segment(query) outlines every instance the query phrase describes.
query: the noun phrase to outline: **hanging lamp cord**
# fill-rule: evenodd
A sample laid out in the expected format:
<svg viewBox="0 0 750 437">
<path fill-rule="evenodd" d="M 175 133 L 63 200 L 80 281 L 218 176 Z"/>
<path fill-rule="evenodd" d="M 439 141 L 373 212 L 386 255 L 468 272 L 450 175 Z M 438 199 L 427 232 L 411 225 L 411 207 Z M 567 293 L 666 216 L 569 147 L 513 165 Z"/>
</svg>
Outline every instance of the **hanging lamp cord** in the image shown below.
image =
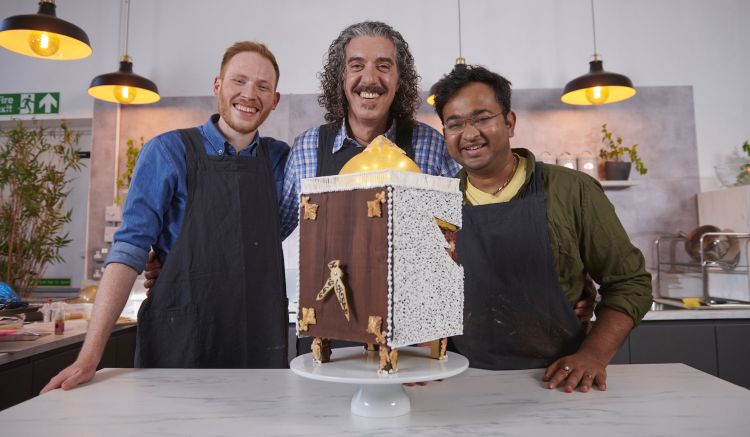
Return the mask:
<svg viewBox="0 0 750 437">
<path fill-rule="evenodd" d="M 594 52 L 594 58 L 597 59 L 599 55 L 597 50 L 596 35 L 595 17 L 594 6 L 594 0 L 591 0 L 591 5 L 592 27 L 593 34 Z"/>
<path fill-rule="evenodd" d="M 461 21 L 461 0 L 457 0 L 458 14 L 458 32 L 459 40 L 458 38 L 459 44 L 459 57 L 462 57 L 462 42 Z"/>
<path fill-rule="evenodd" d="M 128 46 L 129 40 L 129 26 L 130 4 L 130 0 L 124 0 L 124 1 L 126 5 L 126 19 L 125 40 L 125 56 L 129 56 Z"/>
</svg>

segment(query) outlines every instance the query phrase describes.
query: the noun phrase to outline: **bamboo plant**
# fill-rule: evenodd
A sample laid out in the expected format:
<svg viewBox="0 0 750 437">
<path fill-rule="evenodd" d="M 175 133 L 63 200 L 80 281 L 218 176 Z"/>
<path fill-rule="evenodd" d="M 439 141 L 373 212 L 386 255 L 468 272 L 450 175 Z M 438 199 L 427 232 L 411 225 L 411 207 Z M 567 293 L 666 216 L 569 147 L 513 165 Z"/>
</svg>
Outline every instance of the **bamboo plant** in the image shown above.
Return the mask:
<svg viewBox="0 0 750 437">
<path fill-rule="evenodd" d="M 49 130 L 39 126 L 26 127 L 20 120 L 14 128 L 0 131 L 0 280 L 12 286 L 20 295 L 25 296 L 36 287 L 47 265 L 63 261 L 59 251 L 71 242 L 67 233 L 63 233 L 63 226 L 71 221 L 72 210 L 64 210 L 64 203 L 70 191 L 70 184 L 73 178 L 72 171 L 79 171 L 82 166 L 81 159 L 77 149 L 79 135 L 62 122 L 59 130 Z"/>
</svg>

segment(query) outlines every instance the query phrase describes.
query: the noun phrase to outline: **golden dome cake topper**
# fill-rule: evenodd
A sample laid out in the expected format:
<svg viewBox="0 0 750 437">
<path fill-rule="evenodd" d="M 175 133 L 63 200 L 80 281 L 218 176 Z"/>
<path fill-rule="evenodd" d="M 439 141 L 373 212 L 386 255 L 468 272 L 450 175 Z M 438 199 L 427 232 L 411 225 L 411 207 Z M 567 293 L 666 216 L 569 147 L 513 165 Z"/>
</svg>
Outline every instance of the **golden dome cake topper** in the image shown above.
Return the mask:
<svg viewBox="0 0 750 437">
<path fill-rule="evenodd" d="M 384 136 L 380 135 L 373 140 L 363 151 L 352 158 L 343 166 L 339 174 L 347 174 L 369 172 L 389 169 L 417 173 L 421 173 L 421 171 L 415 162 L 407 156 L 403 149 L 400 148 Z"/>
</svg>

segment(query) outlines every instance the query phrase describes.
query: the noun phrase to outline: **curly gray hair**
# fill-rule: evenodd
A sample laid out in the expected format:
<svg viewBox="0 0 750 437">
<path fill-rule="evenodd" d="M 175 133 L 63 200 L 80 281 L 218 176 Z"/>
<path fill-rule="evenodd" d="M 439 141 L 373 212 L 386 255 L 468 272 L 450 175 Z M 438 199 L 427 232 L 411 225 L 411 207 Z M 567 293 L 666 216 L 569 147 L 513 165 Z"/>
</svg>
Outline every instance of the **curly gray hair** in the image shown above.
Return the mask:
<svg viewBox="0 0 750 437">
<path fill-rule="evenodd" d="M 329 47 L 327 59 L 323 69 L 318 76 L 321 81 L 322 94 L 318 98 L 319 104 L 326 108 L 325 121 L 335 123 L 340 123 L 348 113 L 348 103 L 343 88 L 343 77 L 345 65 L 345 51 L 348 44 L 353 38 L 363 36 L 374 36 L 387 38 L 393 42 L 396 48 L 397 64 L 399 76 L 399 86 L 390 109 L 390 116 L 400 124 L 411 126 L 416 123 L 415 114 L 421 102 L 418 91 L 418 86 L 420 78 L 415 69 L 413 57 L 409 50 L 408 44 L 403 38 L 400 33 L 385 23 L 373 21 L 367 21 L 354 24 L 344 29 Z"/>
</svg>

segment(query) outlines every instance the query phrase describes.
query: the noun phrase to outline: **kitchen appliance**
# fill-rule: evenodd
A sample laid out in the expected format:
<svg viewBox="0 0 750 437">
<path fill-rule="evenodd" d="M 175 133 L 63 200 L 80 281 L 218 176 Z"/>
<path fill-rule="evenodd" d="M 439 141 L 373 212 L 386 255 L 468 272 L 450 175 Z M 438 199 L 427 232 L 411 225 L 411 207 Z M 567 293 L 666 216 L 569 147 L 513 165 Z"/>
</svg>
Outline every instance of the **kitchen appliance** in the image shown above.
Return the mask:
<svg viewBox="0 0 750 437">
<path fill-rule="evenodd" d="M 657 263 L 657 279 L 656 284 L 657 298 L 679 299 L 690 298 L 700 298 L 702 305 L 712 305 L 750 303 L 750 234 L 724 231 L 719 231 L 714 227 L 702 226 L 688 234 L 684 234 L 659 237 L 654 243 Z"/>
</svg>

